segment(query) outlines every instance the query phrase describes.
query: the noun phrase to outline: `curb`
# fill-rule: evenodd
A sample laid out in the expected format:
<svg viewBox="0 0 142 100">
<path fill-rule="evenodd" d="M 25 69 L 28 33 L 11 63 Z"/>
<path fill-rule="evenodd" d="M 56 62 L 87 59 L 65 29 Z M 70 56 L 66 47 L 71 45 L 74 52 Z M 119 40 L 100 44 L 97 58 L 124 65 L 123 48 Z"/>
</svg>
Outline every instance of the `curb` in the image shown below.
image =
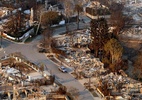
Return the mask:
<svg viewBox="0 0 142 100">
<path fill-rule="evenodd" d="M 17 44 L 25 44 L 22 42 L 16 42 L 6 38 L 2 37 L 4 39 L 10 42 Z"/>
<path fill-rule="evenodd" d="M 73 69 L 69 67 L 69 66 L 62 62 L 58 59 L 56 58 L 54 54 L 52 54 L 54 59 L 58 61 L 60 64 L 61 62 L 63 66 L 64 65 L 66 68 Z M 49 54 L 44 53 L 48 60 L 49 60 L 58 66 L 62 66 L 57 63 L 53 61 L 48 57 L 46 56 Z M 71 74 L 73 76 L 71 73 L 72 73 L 72 71 L 68 73 Z"/>
<path fill-rule="evenodd" d="M 0 48 L 0 52 L 1 51 L 5 48 L 2 48 L 4 47 Z"/>
<path fill-rule="evenodd" d="M 59 66 L 60 66 L 60 65 L 56 63 L 47 57 L 47 56 L 46 54 L 47 59 L 48 59 L 55 64 Z M 59 62 L 61 63 L 61 61 L 54 56 L 56 55 L 53 55 L 54 59 L 55 59 Z M 101 95 L 102 94 L 98 93 L 100 91 L 95 90 L 97 91 L 95 91 L 98 96 Z M 91 92 L 87 89 L 87 90 L 90 94 L 90 96 L 91 94 L 94 99 L 95 99 L 95 98 Z M 69 66 L 64 63 L 62 63 L 65 67 L 70 68 Z M 70 72 L 69 74 L 74 77 L 71 73 L 73 72 Z M 101 100 L 105 100 L 101 98 L 103 97 L 99 97 L 100 99 Z M 83 87 L 85 88 L 84 85 Z M 80 82 L 79 81 L 79 83 L 80 83 Z M 99 94 L 99 95 L 98 95 L 98 94 Z"/>
<path fill-rule="evenodd" d="M 47 55 L 51 55 L 49 54 L 53 55 L 54 59 L 58 61 L 60 63 L 61 63 L 68 68 L 70 68 L 70 67 L 58 59 L 57 60 L 57 56 L 56 58 L 54 53 L 47 54 L 45 53 L 46 56 L 49 60 L 49 56 L 48 58 Z M 52 61 L 52 62 L 56 63 L 53 61 Z M 59 64 L 59 66 L 60 66 L 60 65 Z"/>
</svg>

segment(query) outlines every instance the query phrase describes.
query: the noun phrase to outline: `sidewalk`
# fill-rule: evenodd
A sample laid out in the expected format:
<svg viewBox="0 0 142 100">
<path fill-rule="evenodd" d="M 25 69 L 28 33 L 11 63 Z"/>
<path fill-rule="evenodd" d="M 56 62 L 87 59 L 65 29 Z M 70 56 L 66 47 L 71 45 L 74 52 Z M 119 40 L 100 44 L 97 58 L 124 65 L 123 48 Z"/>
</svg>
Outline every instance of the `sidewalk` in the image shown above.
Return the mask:
<svg viewBox="0 0 142 100">
<path fill-rule="evenodd" d="M 83 85 L 85 84 L 83 83 L 88 83 L 89 82 L 89 78 L 83 78 L 85 79 L 80 79 L 79 82 Z M 98 80 L 95 78 L 91 78 L 91 82 L 93 82 L 93 85 L 91 83 L 91 86 L 95 85 L 99 84 L 98 83 Z M 94 91 L 97 96 L 97 97 L 102 98 L 102 95 L 95 90 Z M 94 87 L 95 87 L 96 86 L 94 86 Z"/>
<path fill-rule="evenodd" d="M 62 26 L 64 27 L 60 27 L 54 30 L 53 38 L 55 36 L 57 36 L 66 32 L 66 26 Z M 86 22 L 84 24 L 81 20 L 79 23 L 79 29 L 83 29 L 89 27 L 90 22 L 89 24 L 90 21 L 86 20 Z M 77 23 L 75 22 L 71 23 L 69 25 L 69 32 L 72 31 L 77 30 Z"/>
</svg>

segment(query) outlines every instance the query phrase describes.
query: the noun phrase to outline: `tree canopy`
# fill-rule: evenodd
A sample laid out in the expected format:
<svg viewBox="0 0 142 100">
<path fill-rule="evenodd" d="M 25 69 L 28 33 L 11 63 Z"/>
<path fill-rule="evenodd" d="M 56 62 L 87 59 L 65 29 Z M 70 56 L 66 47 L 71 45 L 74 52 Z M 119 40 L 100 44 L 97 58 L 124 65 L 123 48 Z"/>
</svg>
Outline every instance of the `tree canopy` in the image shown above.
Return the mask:
<svg viewBox="0 0 142 100">
<path fill-rule="evenodd" d="M 53 31 L 50 27 L 47 27 L 43 32 L 42 36 L 43 34 L 43 40 L 40 42 L 42 43 L 44 48 L 48 48 L 51 49 L 51 43 L 52 39 Z"/>
<path fill-rule="evenodd" d="M 113 38 L 111 39 L 104 45 L 104 49 L 107 54 L 110 54 L 111 58 L 111 62 L 114 63 L 118 62 L 122 56 L 123 51 L 123 47 L 121 45 L 118 41 L 119 40 L 117 40 Z"/>
<path fill-rule="evenodd" d="M 99 49 L 100 50 L 102 50 L 104 45 L 110 38 L 110 34 L 108 32 L 108 28 L 107 21 L 103 18 L 101 18 L 97 20 L 96 19 L 92 19 L 90 24 L 91 30 L 91 35 L 93 39 L 92 43 L 91 46 L 92 44 L 92 49 L 96 50 L 95 51 L 95 55 L 98 56 Z"/>
<path fill-rule="evenodd" d="M 58 12 L 53 11 L 50 11 L 43 13 L 41 17 L 41 21 L 42 25 L 49 25 L 47 24 L 51 25 L 55 22 L 58 21 L 59 16 L 58 13 Z"/>
</svg>

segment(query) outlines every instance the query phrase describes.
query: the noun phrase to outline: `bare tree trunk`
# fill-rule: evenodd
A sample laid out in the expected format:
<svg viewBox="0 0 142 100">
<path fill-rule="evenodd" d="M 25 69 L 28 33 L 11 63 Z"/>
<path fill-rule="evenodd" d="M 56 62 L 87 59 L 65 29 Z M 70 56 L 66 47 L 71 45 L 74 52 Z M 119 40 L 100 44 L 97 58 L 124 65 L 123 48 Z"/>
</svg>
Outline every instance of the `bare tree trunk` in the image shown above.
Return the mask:
<svg viewBox="0 0 142 100">
<path fill-rule="evenodd" d="M 69 31 L 69 27 L 67 22 L 66 24 L 66 31 L 68 34 Z"/>
<path fill-rule="evenodd" d="M 66 27 L 66 31 L 68 34 L 69 30 L 69 16 L 67 18 Z M 66 16 L 67 16 L 67 15 L 66 14 Z"/>
<path fill-rule="evenodd" d="M 77 18 L 77 30 L 79 30 L 79 11 L 76 13 L 78 13 Z"/>
</svg>

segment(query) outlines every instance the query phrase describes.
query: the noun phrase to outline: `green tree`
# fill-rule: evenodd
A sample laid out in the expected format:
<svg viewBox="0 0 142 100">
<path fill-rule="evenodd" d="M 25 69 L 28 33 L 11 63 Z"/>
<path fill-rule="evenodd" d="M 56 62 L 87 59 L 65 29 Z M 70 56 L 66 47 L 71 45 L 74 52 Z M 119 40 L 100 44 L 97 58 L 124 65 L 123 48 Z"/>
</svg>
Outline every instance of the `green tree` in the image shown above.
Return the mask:
<svg viewBox="0 0 142 100">
<path fill-rule="evenodd" d="M 93 39 L 91 44 L 92 50 L 96 51 L 95 52 L 95 56 L 98 57 L 99 55 L 99 51 L 103 50 L 101 51 L 103 51 L 104 44 L 111 38 L 111 34 L 108 32 L 108 28 L 107 21 L 103 18 L 101 18 L 97 20 L 96 19 L 92 19 L 90 24 L 91 30 L 91 35 L 92 39 Z"/>
<path fill-rule="evenodd" d="M 106 54 L 110 54 L 111 58 L 111 62 L 112 64 L 117 62 L 121 60 L 120 59 L 122 56 L 123 51 L 123 47 L 121 45 L 118 41 L 119 40 L 117 40 L 113 38 L 111 39 L 104 45 L 104 49 L 106 53 Z"/>
<path fill-rule="evenodd" d="M 80 12 L 84 11 L 83 10 L 83 8 L 81 4 L 79 3 L 78 2 L 75 6 L 74 11 L 77 12 L 77 29 L 79 29 L 79 20 Z"/>
</svg>

